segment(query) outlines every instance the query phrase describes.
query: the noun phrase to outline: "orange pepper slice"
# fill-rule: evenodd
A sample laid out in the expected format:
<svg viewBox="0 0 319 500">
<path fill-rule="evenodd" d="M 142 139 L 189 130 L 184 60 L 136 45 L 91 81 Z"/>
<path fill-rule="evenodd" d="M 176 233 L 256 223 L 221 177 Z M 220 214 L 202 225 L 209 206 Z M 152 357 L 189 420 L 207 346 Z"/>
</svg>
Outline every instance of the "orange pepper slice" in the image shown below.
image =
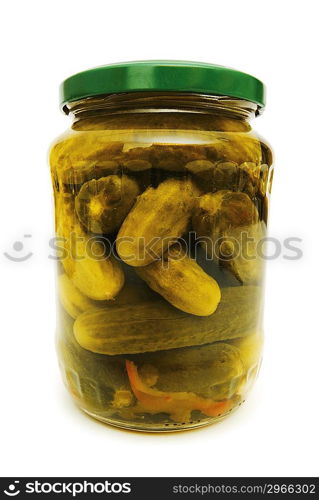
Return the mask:
<svg viewBox="0 0 319 500">
<path fill-rule="evenodd" d="M 132 361 L 126 360 L 126 368 L 133 393 L 142 406 L 147 410 L 154 412 L 163 412 L 175 415 L 185 415 L 194 410 L 199 410 L 206 415 L 216 417 L 225 413 L 231 409 L 233 404 L 232 400 L 216 401 L 198 396 L 194 393 L 190 392 L 164 392 L 150 387 L 145 384 L 140 377 L 136 366 Z"/>
</svg>

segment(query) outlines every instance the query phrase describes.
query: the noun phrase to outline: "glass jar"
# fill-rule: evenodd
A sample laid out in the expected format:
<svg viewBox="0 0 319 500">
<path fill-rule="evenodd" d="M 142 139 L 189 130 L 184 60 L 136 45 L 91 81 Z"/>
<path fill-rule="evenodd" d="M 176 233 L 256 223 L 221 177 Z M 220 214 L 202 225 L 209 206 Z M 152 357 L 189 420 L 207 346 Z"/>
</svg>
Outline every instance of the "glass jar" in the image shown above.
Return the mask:
<svg viewBox="0 0 319 500">
<path fill-rule="evenodd" d="M 253 77 L 227 68 L 197 63 L 151 61 L 100 67 L 71 77 L 62 84 L 62 110 L 72 118 L 71 129 L 58 138 L 51 147 L 50 160 L 55 202 L 58 263 L 58 354 L 65 384 L 78 406 L 96 419 L 124 428 L 148 431 L 185 430 L 209 424 L 224 418 L 241 405 L 259 370 L 263 340 L 262 321 L 264 270 L 262 254 L 267 223 L 268 201 L 272 177 L 272 155 L 269 146 L 251 130 L 250 120 L 259 114 L 264 106 L 263 85 Z"/>
</svg>

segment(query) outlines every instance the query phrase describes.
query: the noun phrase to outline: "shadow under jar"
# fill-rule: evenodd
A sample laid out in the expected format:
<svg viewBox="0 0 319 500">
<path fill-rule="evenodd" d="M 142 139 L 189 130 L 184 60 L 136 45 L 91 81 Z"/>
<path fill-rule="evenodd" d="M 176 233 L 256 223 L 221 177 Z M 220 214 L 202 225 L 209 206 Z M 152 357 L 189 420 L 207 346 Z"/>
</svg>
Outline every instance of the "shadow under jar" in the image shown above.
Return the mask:
<svg viewBox="0 0 319 500">
<path fill-rule="evenodd" d="M 268 144 L 251 130 L 250 120 L 261 112 L 264 104 L 262 83 L 249 75 L 222 67 L 199 63 L 148 61 L 100 67 L 71 77 L 62 84 L 62 110 L 72 118 L 72 127 L 54 142 L 49 152 L 55 203 L 55 220 L 58 252 L 58 311 L 57 342 L 59 361 L 66 386 L 79 407 L 94 418 L 115 426 L 144 431 L 166 431 L 190 429 L 213 423 L 232 413 L 244 400 L 259 371 L 263 339 L 262 321 L 264 269 L 263 258 L 263 240 L 266 234 L 268 203 L 272 178 L 272 155 Z"/>
</svg>

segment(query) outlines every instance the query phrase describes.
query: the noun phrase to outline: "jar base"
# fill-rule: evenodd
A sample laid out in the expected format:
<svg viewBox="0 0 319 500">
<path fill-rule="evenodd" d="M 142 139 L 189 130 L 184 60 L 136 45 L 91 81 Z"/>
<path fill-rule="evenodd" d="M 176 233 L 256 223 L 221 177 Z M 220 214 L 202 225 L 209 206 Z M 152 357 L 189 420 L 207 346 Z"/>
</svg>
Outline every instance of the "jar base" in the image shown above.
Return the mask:
<svg viewBox="0 0 319 500">
<path fill-rule="evenodd" d="M 113 418 L 109 418 L 90 411 L 85 408 L 78 406 L 80 410 L 92 418 L 107 425 L 129 431 L 149 433 L 163 433 L 187 431 L 209 426 L 220 422 L 226 418 L 232 413 L 239 408 L 244 401 L 243 401 L 230 411 L 218 417 L 210 417 L 185 423 L 161 423 L 157 424 L 153 423 L 135 422 L 127 422 Z"/>
</svg>

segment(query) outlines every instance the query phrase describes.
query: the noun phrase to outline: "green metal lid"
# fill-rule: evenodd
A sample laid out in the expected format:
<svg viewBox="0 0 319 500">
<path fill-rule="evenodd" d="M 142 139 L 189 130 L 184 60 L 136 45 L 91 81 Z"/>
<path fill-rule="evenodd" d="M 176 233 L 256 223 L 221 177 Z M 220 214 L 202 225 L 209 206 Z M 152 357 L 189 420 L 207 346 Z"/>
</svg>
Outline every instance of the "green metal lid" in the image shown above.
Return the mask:
<svg viewBox="0 0 319 500">
<path fill-rule="evenodd" d="M 215 95 L 224 95 L 247 100 L 256 103 L 262 108 L 265 104 L 265 88 L 262 82 L 251 75 L 232 69 L 221 66 L 198 62 L 153 60 L 155 61 L 142 61 L 126 62 L 98 67 L 78 73 L 68 78 L 60 86 L 60 101 L 62 106 L 68 102 L 88 97 L 106 94 L 140 91 L 161 91 L 190 92 Z"/>
</svg>

